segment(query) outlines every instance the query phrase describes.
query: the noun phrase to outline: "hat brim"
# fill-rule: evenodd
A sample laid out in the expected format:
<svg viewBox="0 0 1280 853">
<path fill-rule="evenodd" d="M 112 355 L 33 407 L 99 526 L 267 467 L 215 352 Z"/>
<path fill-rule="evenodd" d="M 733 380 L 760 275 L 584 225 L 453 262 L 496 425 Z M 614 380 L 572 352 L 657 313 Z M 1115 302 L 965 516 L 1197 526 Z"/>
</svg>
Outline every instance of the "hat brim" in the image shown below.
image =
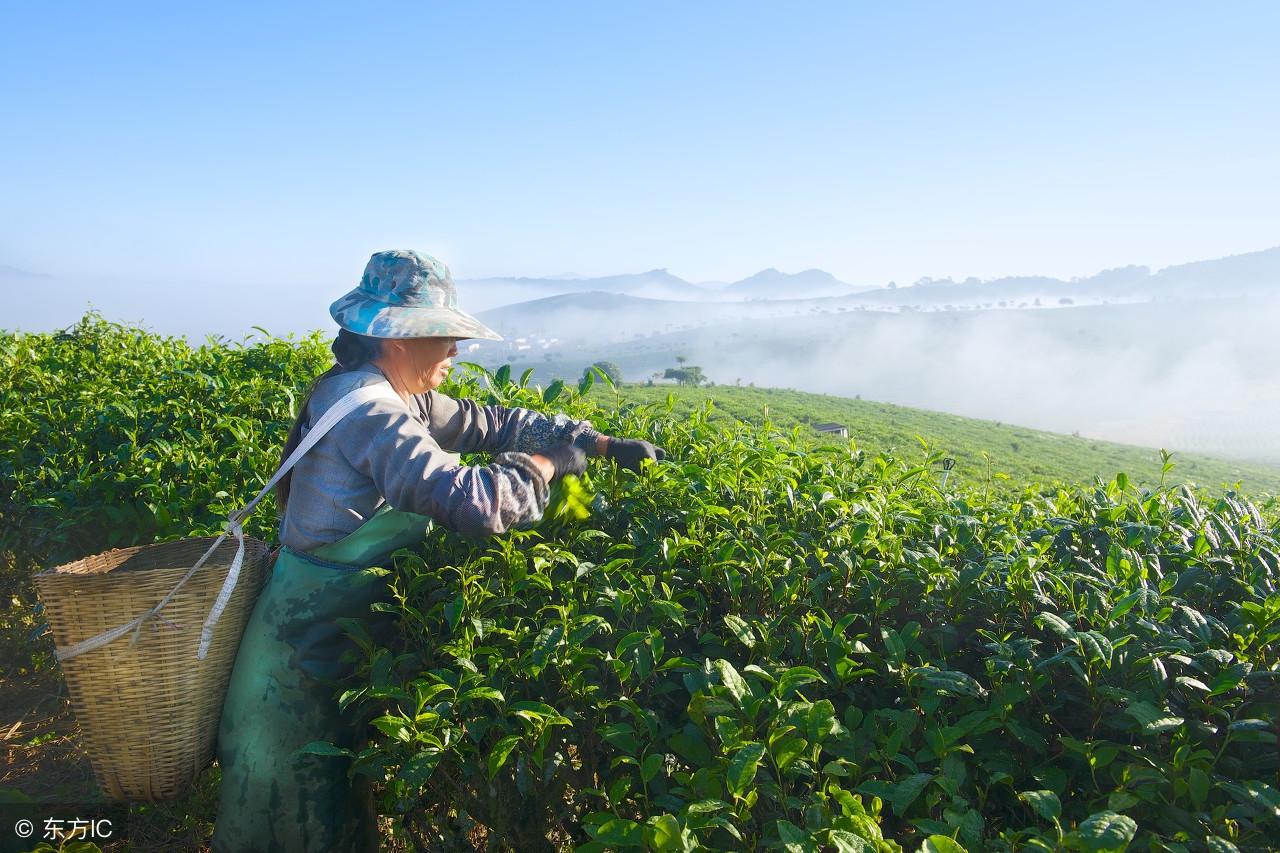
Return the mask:
<svg viewBox="0 0 1280 853">
<path fill-rule="evenodd" d="M 373 300 L 358 288 L 333 303 L 330 308 L 330 314 L 340 327 L 356 334 L 379 338 L 403 338 L 442 337 L 502 341 L 502 337 L 470 315 L 458 309 L 395 306 Z"/>
</svg>

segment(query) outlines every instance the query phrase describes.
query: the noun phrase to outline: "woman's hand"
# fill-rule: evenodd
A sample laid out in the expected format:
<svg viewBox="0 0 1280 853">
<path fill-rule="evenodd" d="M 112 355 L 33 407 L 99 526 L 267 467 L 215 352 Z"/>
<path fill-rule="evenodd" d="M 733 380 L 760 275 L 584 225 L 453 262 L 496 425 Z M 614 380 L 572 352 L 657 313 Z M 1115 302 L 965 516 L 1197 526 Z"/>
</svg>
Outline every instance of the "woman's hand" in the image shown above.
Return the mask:
<svg viewBox="0 0 1280 853">
<path fill-rule="evenodd" d="M 649 442 L 642 440 L 623 439 L 607 437 L 603 454 L 605 458 L 614 460 L 619 466 L 638 473 L 644 460 L 660 461 L 666 458 L 665 451 Z"/>
<path fill-rule="evenodd" d="M 586 471 L 586 457 L 584 452 L 574 445 L 564 444 L 562 445 L 551 445 L 539 451 L 531 457 L 534 462 L 542 471 L 548 483 L 567 475 L 581 476 Z"/>
</svg>

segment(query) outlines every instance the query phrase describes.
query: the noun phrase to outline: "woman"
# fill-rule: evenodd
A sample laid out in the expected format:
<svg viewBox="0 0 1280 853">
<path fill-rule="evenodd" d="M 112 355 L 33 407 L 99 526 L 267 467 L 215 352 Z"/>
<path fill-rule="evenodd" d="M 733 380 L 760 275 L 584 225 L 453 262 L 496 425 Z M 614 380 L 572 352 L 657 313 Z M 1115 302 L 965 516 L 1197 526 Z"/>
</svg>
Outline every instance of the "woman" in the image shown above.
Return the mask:
<svg viewBox="0 0 1280 853">
<path fill-rule="evenodd" d="M 381 564 L 397 549 L 420 543 L 432 521 L 468 536 L 488 536 L 540 518 L 548 500 L 549 484 L 563 475 L 583 473 L 587 456 L 602 456 L 637 471 L 644 459 L 662 459 L 663 451 L 647 442 L 612 438 L 597 432 L 590 423 L 450 398 L 435 391 L 447 376 L 458 339 L 502 339 L 456 306 L 456 290 L 447 267 L 427 254 L 396 250 L 373 255 L 359 286 L 330 307 L 340 331 L 333 348 L 337 364 L 319 378 L 290 431 L 282 459 L 287 457 L 326 411 L 355 389 L 379 387 L 382 394 L 344 417 L 309 450 L 278 486 L 281 549 L 269 584 L 261 593 L 240 647 L 220 726 L 218 756 L 222 772 L 221 798 L 213 842 L 214 851 L 376 851 L 379 841 L 368 778 L 347 782 L 348 759 L 293 753 L 312 741 L 326 741 L 348 750 L 357 747 L 357 733 L 336 707 L 333 682 L 353 672 L 340 658 L 352 645 L 336 620 L 345 617 L 371 621 L 375 634 L 385 638 L 391 625 L 369 605 L 391 598 L 385 583 L 352 584 L 358 570 Z M 496 452 L 495 462 L 486 466 L 461 466 L 457 453 Z"/>
</svg>

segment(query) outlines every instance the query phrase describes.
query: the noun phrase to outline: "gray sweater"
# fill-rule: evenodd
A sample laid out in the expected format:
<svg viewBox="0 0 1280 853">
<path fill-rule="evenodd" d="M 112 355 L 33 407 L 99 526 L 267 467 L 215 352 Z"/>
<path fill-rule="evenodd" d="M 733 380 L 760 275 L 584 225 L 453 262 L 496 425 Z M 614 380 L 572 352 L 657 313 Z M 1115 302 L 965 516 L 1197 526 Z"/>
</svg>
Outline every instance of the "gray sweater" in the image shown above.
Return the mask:
<svg viewBox="0 0 1280 853">
<path fill-rule="evenodd" d="M 454 399 L 434 391 L 411 397 L 408 407 L 379 399 L 358 408 L 333 427 L 294 467 L 287 509 L 280 525 L 280 542 L 296 550 L 308 551 L 337 541 L 361 526 L 382 504 L 429 517 L 446 527 L 468 536 L 488 536 L 540 518 L 548 499 L 548 485 L 529 455 L 552 444 L 572 442 L 593 456 L 598 433 L 588 421 L 574 421 L 563 415 L 548 418 L 531 410 L 480 405 L 469 399 Z M 315 423 L 333 403 L 355 388 L 388 382 L 375 366 L 368 365 L 323 379 L 312 392 L 305 426 Z M 458 454 L 479 451 L 498 453 L 495 463 L 484 466 L 462 466 Z"/>
</svg>

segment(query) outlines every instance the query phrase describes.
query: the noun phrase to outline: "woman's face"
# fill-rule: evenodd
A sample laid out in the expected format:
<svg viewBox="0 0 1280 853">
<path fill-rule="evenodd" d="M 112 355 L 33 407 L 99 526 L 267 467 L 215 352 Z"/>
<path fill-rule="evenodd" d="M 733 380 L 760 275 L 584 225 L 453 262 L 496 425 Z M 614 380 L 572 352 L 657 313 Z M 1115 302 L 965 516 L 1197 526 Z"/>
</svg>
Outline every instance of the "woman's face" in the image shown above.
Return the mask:
<svg viewBox="0 0 1280 853">
<path fill-rule="evenodd" d="M 404 338 L 393 342 L 399 347 L 401 355 L 399 369 L 400 378 L 409 393 L 420 394 L 436 389 L 446 378 L 451 367 L 451 358 L 457 355 L 457 338 Z"/>
</svg>

